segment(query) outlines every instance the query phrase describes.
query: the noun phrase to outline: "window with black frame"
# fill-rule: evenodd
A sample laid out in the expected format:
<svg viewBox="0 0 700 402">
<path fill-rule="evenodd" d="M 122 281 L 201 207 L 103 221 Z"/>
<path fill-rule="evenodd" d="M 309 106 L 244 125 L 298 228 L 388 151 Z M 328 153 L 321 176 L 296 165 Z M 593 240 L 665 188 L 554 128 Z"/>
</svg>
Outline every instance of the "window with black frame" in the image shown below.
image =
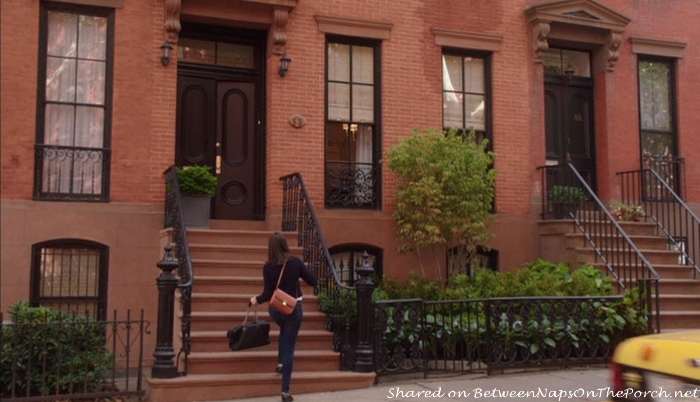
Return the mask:
<svg viewBox="0 0 700 402">
<path fill-rule="evenodd" d="M 460 246 L 456 246 L 449 249 L 446 267 L 447 267 L 447 275 L 448 279 L 451 275 L 464 274 L 472 277 L 477 269 L 487 269 L 496 272 L 499 270 L 499 251 L 495 249 L 479 246 L 471 252 Z"/>
<path fill-rule="evenodd" d="M 491 119 L 490 58 L 489 54 L 485 53 L 446 49 L 442 53 L 443 130 L 456 129 L 463 133 L 475 131 L 477 141 L 488 140 L 487 150 L 493 150 L 493 137 L 491 131 Z M 495 198 L 490 211 L 495 212 Z"/>
<path fill-rule="evenodd" d="M 106 319 L 106 311 L 108 248 L 102 244 L 85 240 L 69 239 L 60 239 L 36 244 L 32 248 L 31 303 L 35 306 L 48 306 L 64 312 L 85 315 L 95 319 L 102 320 Z"/>
<path fill-rule="evenodd" d="M 325 205 L 329 208 L 356 208 L 379 209 L 380 178 L 378 162 L 380 137 L 378 120 L 380 115 L 379 94 L 379 42 L 375 41 L 335 37 L 329 37 L 327 43 L 325 154 Z"/>
<path fill-rule="evenodd" d="M 443 103 L 443 128 L 446 130 L 454 128 L 464 131 L 474 130 L 479 140 L 486 138 L 491 142 L 490 125 L 490 85 L 489 80 L 490 60 L 487 54 L 444 49 L 442 57 Z"/>
<path fill-rule="evenodd" d="M 654 169 L 664 181 L 680 196 L 681 192 L 681 169 L 682 159 L 677 157 L 677 147 L 675 81 L 674 63 L 673 59 L 647 57 L 641 57 L 638 62 L 640 135 L 642 169 Z M 654 180 L 648 180 L 644 195 L 646 200 L 656 200 L 668 198 L 665 194 L 665 188 L 659 183 L 654 184 Z"/>
<path fill-rule="evenodd" d="M 109 197 L 110 137 L 112 92 L 111 88 L 114 33 L 114 9 L 81 6 L 58 3 L 42 3 L 40 19 L 40 42 L 39 87 L 46 89 L 39 91 L 37 114 L 38 120 L 35 150 L 35 198 L 43 200 L 66 200 L 107 201 Z"/>
<path fill-rule="evenodd" d="M 341 283 L 352 287 L 359 277 L 355 270 L 364 263 L 364 253 L 367 252 L 368 256 L 367 263 L 375 270 L 371 277 L 376 284 L 381 280 L 383 273 L 382 264 L 383 254 L 383 250 L 374 246 L 363 244 L 344 244 L 331 247 L 329 251 L 334 262 Z"/>
</svg>

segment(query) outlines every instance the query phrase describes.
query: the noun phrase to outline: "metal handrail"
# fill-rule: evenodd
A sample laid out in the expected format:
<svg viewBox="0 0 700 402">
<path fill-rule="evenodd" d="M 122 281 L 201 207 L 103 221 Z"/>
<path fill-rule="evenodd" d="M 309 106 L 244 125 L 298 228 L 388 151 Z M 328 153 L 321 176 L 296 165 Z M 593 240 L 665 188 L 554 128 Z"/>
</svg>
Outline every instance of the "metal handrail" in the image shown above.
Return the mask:
<svg viewBox="0 0 700 402">
<path fill-rule="evenodd" d="M 302 246 L 304 261 L 319 279 L 319 285 L 314 289 L 315 295 L 325 291 L 327 296 L 331 296 L 331 304 L 340 305 L 342 290 L 346 298 L 351 294 L 356 294 L 356 287 L 344 285 L 341 281 L 334 263 L 329 251 L 321 228 L 303 179 L 300 173 L 296 172 L 279 178 L 283 185 L 282 231 L 297 231 L 297 240 L 298 246 Z M 338 340 L 334 339 L 334 346 L 342 353 L 352 353 L 348 350 L 344 350 L 337 344 Z M 331 319 L 327 318 L 326 324 L 327 330 L 333 330 Z M 346 320 L 343 330 L 348 331 L 350 323 Z M 348 305 L 349 299 L 343 300 Z M 342 357 L 341 362 L 346 360 Z"/>
<path fill-rule="evenodd" d="M 685 262 L 693 268 L 693 277 L 696 279 L 700 277 L 700 243 L 700 219 L 688 206 L 661 175 L 654 169 L 640 169 L 642 170 L 626 171 L 617 173 L 621 180 L 622 194 L 622 202 L 629 204 L 642 205 L 647 217 L 657 224 L 657 229 L 665 235 L 671 244 L 676 244 L 679 237 L 688 240 L 686 247 L 679 247 L 677 251 L 683 256 Z"/>
<path fill-rule="evenodd" d="M 185 222 L 183 203 L 180 193 L 176 166 L 170 166 L 164 173 L 166 180 L 166 204 L 164 228 L 172 228 L 172 234 L 175 252 L 178 263 L 178 275 L 179 279 L 178 288 L 180 292 L 180 302 L 182 310 L 181 323 L 182 339 L 181 348 L 177 355 L 176 361 L 178 366 L 183 363 L 183 369 L 178 371 L 178 375 L 187 375 L 188 359 L 191 348 L 190 330 L 191 326 L 191 299 L 193 279 L 193 271 Z"/>
<path fill-rule="evenodd" d="M 566 218 L 572 219 L 584 238 L 593 249 L 596 259 L 603 263 L 609 275 L 614 278 L 618 286 L 618 291 L 626 290 L 628 283 L 634 281 L 644 287 L 645 300 L 639 300 L 646 305 L 650 319 L 654 310 L 657 332 L 660 326 L 658 283 L 660 277 L 651 264 L 611 214 L 588 184 L 573 165 L 569 161 L 566 165 L 545 166 L 538 168 L 544 171 L 543 175 L 550 171 L 555 171 L 558 180 L 553 184 L 579 188 L 585 196 L 585 200 L 577 200 L 578 212 L 569 214 Z M 551 202 L 549 195 L 545 193 L 548 183 L 543 188 L 543 216 Z M 650 291 L 654 293 L 655 300 L 652 307 Z M 640 265 L 646 269 L 640 270 Z M 546 183 L 546 176 L 542 181 Z M 651 318 L 648 325 L 652 325 Z"/>
</svg>

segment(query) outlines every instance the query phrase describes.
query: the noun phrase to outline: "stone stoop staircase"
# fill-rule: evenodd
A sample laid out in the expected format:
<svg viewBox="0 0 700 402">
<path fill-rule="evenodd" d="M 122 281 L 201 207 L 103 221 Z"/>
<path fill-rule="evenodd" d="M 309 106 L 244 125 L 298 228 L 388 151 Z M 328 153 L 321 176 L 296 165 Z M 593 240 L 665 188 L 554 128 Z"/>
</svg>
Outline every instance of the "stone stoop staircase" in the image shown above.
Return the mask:
<svg viewBox="0 0 700 402">
<path fill-rule="evenodd" d="M 250 297 L 259 294 L 263 289 L 262 268 L 267 258 L 267 241 L 271 233 L 264 222 L 213 221 L 210 229 L 188 229 L 188 235 L 194 274 L 192 297 L 191 344 L 187 375 L 171 379 L 149 379 L 149 400 L 157 402 L 176 402 L 232 399 L 279 395 L 281 390 L 281 376 L 273 373 L 277 364 L 278 328 L 267 312 L 267 304 L 257 307 L 259 318 L 271 323 L 271 344 L 264 347 L 240 351 L 230 351 L 226 337 L 226 330 L 243 322 Z M 340 371 L 340 355 L 332 350 L 333 334 L 325 329 L 325 314 L 319 311 L 317 300 L 311 287 L 302 282 L 304 319 L 297 343 L 291 389 L 293 395 L 305 393 L 355 389 L 374 386 L 375 374 Z M 301 249 L 296 247 L 296 232 L 286 234 L 292 254 L 301 256 Z M 181 329 L 175 328 L 175 336 L 179 336 Z"/>
<path fill-rule="evenodd" d="M 693 278 L 693 267 L 686 265 L 679 265 L 679 252 L 669 250 L 667 237 L 655 235 L 656 227 L 654 223 L 634 222 L 618 222 L 644 256 L 659 274 L 660 326 L 662 331 L 691 328 L 700 330 L 700 278 Z M 543 258 L 554 261 L 567 261 L 573 268 L 590 263 L 607 273 L 607 269 L 603 263 L 595 261 L 595 252 L 572 221 L 565 220 L 539 221 L 540 238 L 543 244 Z M 559 249 L 559 259 L 551 259 L 556 253 Z"/>
</svg>

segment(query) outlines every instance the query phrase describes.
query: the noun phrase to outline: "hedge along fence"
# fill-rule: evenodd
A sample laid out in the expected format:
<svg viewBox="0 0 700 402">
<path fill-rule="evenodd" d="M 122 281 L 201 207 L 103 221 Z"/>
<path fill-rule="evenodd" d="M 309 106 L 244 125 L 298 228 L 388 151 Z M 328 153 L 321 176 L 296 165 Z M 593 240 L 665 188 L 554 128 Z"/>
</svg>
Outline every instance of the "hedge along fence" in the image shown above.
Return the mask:
<svg viewBox="0 0 700 402">
<path fill-rule="evenodd" d="M 401 284 L 387 277 L 373 293 L 373 307 L 375 366 L 378 375 L 439 370 L 472 371 L 537 364 L 580 364 L 605 361 L 617 342 L 624 338 L 646 332 L 647 316 L 640 308 L 638 292 L 634 289 L 621 296 L 613 296 L 611 279 L 592 266 L 585 266 L 572 271 L 567 265 L 535 260 L 514 271 L 502 274 L 486 270 L 476 270 L 473 276 L 457 275 L 447 285 L 413 274 Z M 336 351 L 355 349 L 353 334 L 358 316 L 356 294 L 342 294 L 336 299 L 321 293 L 319 299 L 321 310 L 327 314 L 328 329 L 335 332 L 334 345 Z"/>
<path fill-rule="evenodd" d="M 147 330 L 148 322 L 143 320 L 143 310 L 138 320 L 132 320 L 129 312 L 125 321 L 116 321 L 116 314 L 112 321 L 95 321 L 84 316 L 60 312 L 48 307 L 30 307 L 26 301 L 15 303 L 9 312 L 11 322 L 0 324 L 0 399 L 35 401 L 40 400 L 59 400 L 125 396 L 137 396 L 141 398 L 146 394 L 143 385 L 143 337 Z"/>
<path fill-rule="evenodd" d="M 374 335 L 375 369 L 378 376 L 414 372 L 457 371 L 485 371 L 490 375 L 494 369 L 539 365 L 574 365 L 606 362 L 615 346 L 625 338 L 643 333 L 646 329 L 646 316 L 637 311 L 636 296 L 632 293 L 624 296 L 532 297 L 498 298 L 450 301 L 396 300 L 374 302 Z"/>
</svg>

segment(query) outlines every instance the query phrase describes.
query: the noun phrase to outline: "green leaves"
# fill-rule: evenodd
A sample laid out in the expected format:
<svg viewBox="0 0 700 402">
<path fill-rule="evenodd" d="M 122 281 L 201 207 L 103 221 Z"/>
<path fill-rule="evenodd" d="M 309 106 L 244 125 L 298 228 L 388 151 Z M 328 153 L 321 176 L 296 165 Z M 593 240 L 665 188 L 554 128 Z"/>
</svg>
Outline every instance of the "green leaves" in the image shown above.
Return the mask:
<svg viewBox="0 0 700 402">
<path fill-rule="evenodd" d="M 439 245 L 443 246 L 460 244 L 469 251 L 487 243 L 493 236 L 485 230 L 494 217 L 491 211 L 495 191 L 494 186 L 496 172 L 492 167 L 495 155 L 487 150 L 487 141 L 476 142 L 475 132 L 464 135 L 452 130 L 446 133 L 433 127 L 422 131 L 414 130 L 411 136 L 393 147 L 387 152 L 388 166 L 399 178 L 396 194 L 394 218 L 398 225 L 398 236 L 411 245 L 410 249 Z"/>
<path fill-rule="evenodd" d="M 178 167 L 177 170 L 178 183 L 180 192 L 184 194 L 195 195 L 207 195 L 212 196 L 216 194 L 217 182 L 217 177 L 212 173 L 210 168 L 206 166 L 192 165 L 193 166 L 182 167 Z"/>
<path fill-rule="evenodd" d="M 0 394 L 8 393 L 13 387 L 16 395 L 43 395 L 61 393 L 98 392 L 112 361 L 112 355 L 107 349 L 105 343 L 106 324 L 93 321 L 83 316 L 74 316 L 46 307 L 30 307 L 26 301 L 21 301 L 13 305 L 9 313 L 13 323 L 2 327 L 0 355 Z"/>
</svg>

